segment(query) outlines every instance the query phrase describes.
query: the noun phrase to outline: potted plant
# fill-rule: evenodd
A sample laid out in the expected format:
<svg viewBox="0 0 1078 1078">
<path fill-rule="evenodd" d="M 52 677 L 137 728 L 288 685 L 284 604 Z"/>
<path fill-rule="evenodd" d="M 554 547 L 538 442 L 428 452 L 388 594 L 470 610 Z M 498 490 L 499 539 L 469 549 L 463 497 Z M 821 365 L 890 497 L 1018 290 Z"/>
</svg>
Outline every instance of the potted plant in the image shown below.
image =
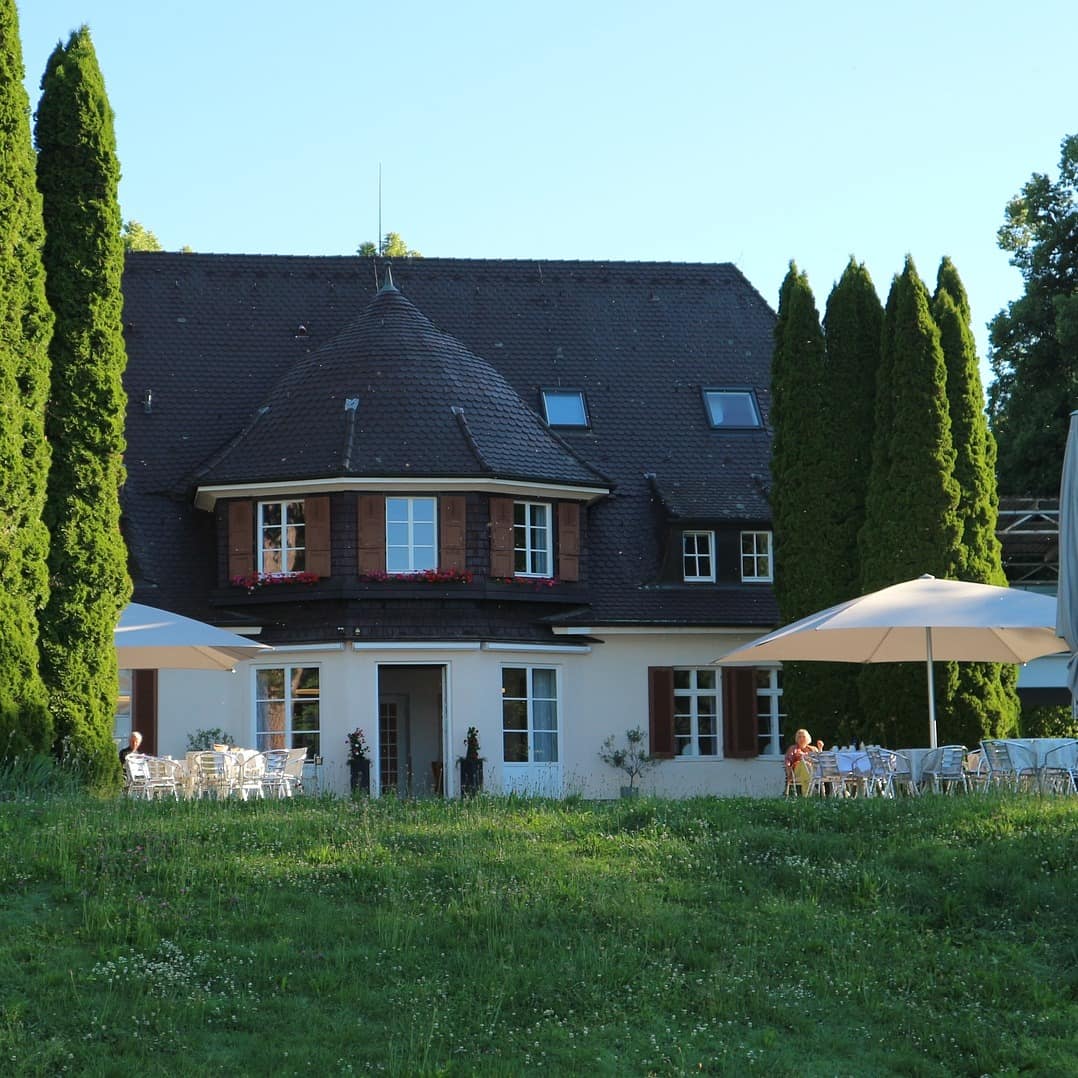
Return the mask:
<svg viewBox="0 0 1078 1078">
<path fill-rule="evenodd" d="M 357 791 L 370 794 L 370 764 L 369 751 L 364 732 L 361 728 L 357 728 L 347 735 L 348 751 L 348 762 L 350 773 L 350 788 L 353 793 Z"/>
<path fill-rule="evenodd" d="M 460 781 L 461 797 L 467 797 L 473 796 L 482 790 L 483 782 L 483 759 L 479 753 L 479 740 L 478 729 L 474 726 L 469 726 L 465 740 L 465 755 L 457 759 L 460 771 Z"/>
<path fill-rule="evenodd" d="M 628 798 L 639 796 L 639 789 L 635 788 L 636 779 L 659 762 L 659 758 L 651 755 L 646 751 L 644 731 L 639 727 L 625 731 L 625 747 L 616 747 L 614 735 L 609 736 L 602 744 L 599 755 L 603 762 L 622 771 L 628 776 L 629 785 L 620 787 L 621 797 Z"/>
</svg>

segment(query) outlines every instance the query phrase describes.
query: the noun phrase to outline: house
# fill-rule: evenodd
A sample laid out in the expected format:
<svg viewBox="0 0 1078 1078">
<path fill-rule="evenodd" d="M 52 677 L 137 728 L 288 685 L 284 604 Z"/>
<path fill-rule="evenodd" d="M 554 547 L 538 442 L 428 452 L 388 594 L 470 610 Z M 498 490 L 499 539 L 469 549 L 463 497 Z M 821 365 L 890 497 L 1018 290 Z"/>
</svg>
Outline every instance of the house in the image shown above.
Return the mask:
<svg viewBox="0 0 1078 1078">
<path fill-rule="evenodd" d="M 196 617 L 272 645 L 275 651 L 228 673 L 131 671 L 129 713 L 153 752 L 180 753 L 193 730 L 219 727 L 242 744 L 304 746 L 321 760 L 327 788 L 347 791 L 346 734 L 359 726 L 372 747 L 373 792 L 455 795 L 466 731 L 478 729 L 487 790 L 615 797 L 620 777 L 597 757 L 603 739 L 641 725 L 665 763 L 648 774 L 644 787 L 667 795 L 769 793 L 781 789 L 779 674 L 773 670 L 719 670 L 712 661 L 776 624 L 769 503 L 769 378 L 774 312 L 733 265 L 464 260 L 205 255 L 131 252 L 124 276 L 128 411 L 123 522 L 137 601 Z"/>
</svg>

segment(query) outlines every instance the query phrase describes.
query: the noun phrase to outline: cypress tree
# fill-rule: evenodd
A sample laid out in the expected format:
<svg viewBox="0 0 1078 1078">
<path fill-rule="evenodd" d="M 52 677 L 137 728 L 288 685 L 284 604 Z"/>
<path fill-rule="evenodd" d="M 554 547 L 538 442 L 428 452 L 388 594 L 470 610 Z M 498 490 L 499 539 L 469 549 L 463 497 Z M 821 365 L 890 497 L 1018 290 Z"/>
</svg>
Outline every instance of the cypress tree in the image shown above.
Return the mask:
<svg viewBox="0 0 1078 1078">
<path fill-rule="evenodd" d="M 807 277 L 792 262 L 780 292 L 771 375 L 773 444 L 772 449 L 772 513 L 775 547 L 775 591 L 783 623 L 793 621 L 827 605 L 828 593 L 817 567 L 826 538 L 823 529 L 823 507 L 818 492 L 818 465 L 831 433 L 820 419 L 825 403 L 823 393 L 825 357 L 824 341 L 817 310 Z M 791 728 L 812 724 L 822 716 L 821 702 L 828 703 L 822 688 L 827 676 L 820 663 L 785 663 L 783 674 L 784 703 Z"/>
<path fill-rule="evenodd" d="M 939 331 L 931 315 L 929 295 L 909 256 L 902 273 L 894 279 L 885 310 L 875 416 L 876 428 L 866 501 L 866 519 L 859 538 L 864 593 L 927 573 L 942 577 L 954 576 L 961 536 L 947 391 L 947 377 Z M 905 664 L 865 666 L 860 678 L 864 738 L 894 745 L 923 744 L 928 723 L 924 671 Z M 937 697 L 945 701 L 953 690 L 954 664 L 936 664 Z"/>
<path fill-rule="evenodd" d="M 962 526 L 963 540 L 955 575 L 960 579 L 1006 587 L 1000 542 L 997 535 L 998 501 L 995 473 L 996 446 L 985 417 L 983 393 L 967 295 L 953 263 L 946 257 L 940 263 L 932 310 L 939 329 L 947 371 L 947 389 L 953 441 L 956 453 L 954 475 L 959 487 L 958 513 Z M 983 737 L 1009 736 L 1016 731 L 1019 708 L 1016 666 L 984 663 L 958 663 L 955 692 L 946 715 L 940 718 L 940 732 L 949 741 L 974 745 Z"/>
<path fill-rule="evenodd" d="M 50 457 L 43 420 L 48 386 L 48 346 L 53 319 L 47 303 L 41 252 L 43 229 L 40 198 L 34 181 L 34 161 L 17 16 L 13 0 L 0 0 L 0 508 L 4 523 L 0 536 L 0 755 L 6 759 L 30 751 L 44 751 L 51 745 L 51 727 L 44 686 L 38 668 L 38 614 L 46 601 L 48 533 L 41 519 Z"/>
<path fill-rule="evenodd" d="M 38 154 L 38 185 L 45 203 L 47 294 L 57 320 L 51 347 L 51 399 L 45 427 L 54 449 L 45 518 L 53 537 L 49 560 L 51 596 L 42 620 L 41 659 L 58 745 L 79 756 L 91 781 L 104 782 L 118 778 L 118 761 L 112 739 L 118 676 L 113 630 L 131 591 L 120 527 L 119 489 L 123 481 L 125 395 L 121 381 L 126 359 L 122 330 L 121 280 L 124 254 L 117 192 L 119 177 L 112 113 L 88 28 L 82 27 L 51 54 L 43 78 L 35 131 Z"/>
<path fill-rule="evenodd" d="M 861 580 L 858 535 L 865 518 L 865 501 L 873 436 L 876 381 L 879 365 L 883 309 L 866 266 L 851 259 L 827 301 L 824 323 L 826 350 L 822 422 L 829 435 L 819 460 L 817 492 L 821 510 L 825 514 L 816 568 L 827 591 L 822 606 L 829 606 L 861 594 Z M 850 741 L 860 730 L 855 718 L 859 715 L 858 669 L 847 664 L 814 664 L 819 672 L 819 699 L 815 707 L 822 720 L 818 732 L 828 741 Z"/>
</svg>

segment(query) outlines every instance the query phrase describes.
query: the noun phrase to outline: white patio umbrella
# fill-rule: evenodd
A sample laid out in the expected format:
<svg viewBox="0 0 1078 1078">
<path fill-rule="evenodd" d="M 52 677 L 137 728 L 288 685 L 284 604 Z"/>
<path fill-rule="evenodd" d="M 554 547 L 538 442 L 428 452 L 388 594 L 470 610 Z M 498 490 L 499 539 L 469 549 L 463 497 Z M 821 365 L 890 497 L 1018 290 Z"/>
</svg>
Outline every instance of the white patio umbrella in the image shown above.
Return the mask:
<svg viewBox="0 0 1078 1078">
<path fill-rule="evenodd" d="M 716 660 L 717 665 L 755 665 L 776 660 L 832 661 L 862 663 L 924 661 L 927 667 L 930 746 L 937 744 L 932 661 L 944 660 L 1024 663 L 1030 659 L 1067 650 L 1055 632 L 1056 602 L 1051 597 L 1031 592 L 976 583 L 938 579 L 926 575 L 854 599 L 809 616 L 765 636 Z"/>
<path fill-rule="evenodd" d="M 1059 515 L 1059 571 L 1056 632 L 1067 644 L 1072 653 L 1067 664 L 1068 681 L 1072 696 L 1072 709 L 1078 690 L 1078 587 L 1078 506 L 1078 411 L 1072 412 L 1064 456 L 1060 490 Z"/>
<path fill-rule="evenodd" d="M 131 602 L 122 612 L 114 637 L 120 669 L 196 669 L 231 670 L 239 661 L 270 652 L 272 648 L 208 624 L 164 610 Z"/>
</svg>

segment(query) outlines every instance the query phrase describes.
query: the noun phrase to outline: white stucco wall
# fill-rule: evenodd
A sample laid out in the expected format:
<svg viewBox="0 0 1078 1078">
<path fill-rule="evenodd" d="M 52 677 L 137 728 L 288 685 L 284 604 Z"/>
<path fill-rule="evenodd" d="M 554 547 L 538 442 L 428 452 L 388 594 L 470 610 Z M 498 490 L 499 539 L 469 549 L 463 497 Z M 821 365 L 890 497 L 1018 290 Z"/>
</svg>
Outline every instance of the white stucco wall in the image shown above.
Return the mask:
<svg viewBox="0 0 1078 1078">
<path fill-rule="evenodd" d="M 340 793 L 347 792 L 346 733 L 358 726 L 365 730 L 373 755 L 372 784 L 377 792 L 379 666 L 416 664 L 445 667 L 442 743 L 448 795 L 457 793 L 456 758 L 463 753 L 465 732 L 471 724 L 479 729 L 487 791 L 500 792 L 529 778 L 527 771 L 502 764 L 501 669 L 505 666 L 546 666 L 559 671 L 559 766 L 554 770 L 562 792 L 592 798 L 615 798 L 625 777 L 597 758 L 601 742 L 612 733 L 619 742 L 627 729 L 637 726 L 648 729 L 648 666 L 706 666 L 726 652 L 751 640 L 755 634 L 717 631 L 623 632 L 594 630 L 603 643 L 592 644 L 586 653 L 570 653 L 568 649 L 507 649 L 498 646 L 454 645 L 403 648 L 345 644 L 291 650 L 279 647 L 268 661 L 244 664 L 234 673 L 160 671 L 158 689 L 158 752 L 182 757 L 190 733 L 199 728 L 221 727 L 240 745 L 254 744 L 254 671 L 257 666 L 316 665 L 320 668 L 320 713 L 324 787 Z M 643 792 L 675 797 L 698 795 L 778 795 L 783 787 L 781 757 L 736 760 L 684 757 L 662 762 L 639 781 Z M 420 709 L 432 706 L 429 699 L 415 702 Z"/>
</svg>

